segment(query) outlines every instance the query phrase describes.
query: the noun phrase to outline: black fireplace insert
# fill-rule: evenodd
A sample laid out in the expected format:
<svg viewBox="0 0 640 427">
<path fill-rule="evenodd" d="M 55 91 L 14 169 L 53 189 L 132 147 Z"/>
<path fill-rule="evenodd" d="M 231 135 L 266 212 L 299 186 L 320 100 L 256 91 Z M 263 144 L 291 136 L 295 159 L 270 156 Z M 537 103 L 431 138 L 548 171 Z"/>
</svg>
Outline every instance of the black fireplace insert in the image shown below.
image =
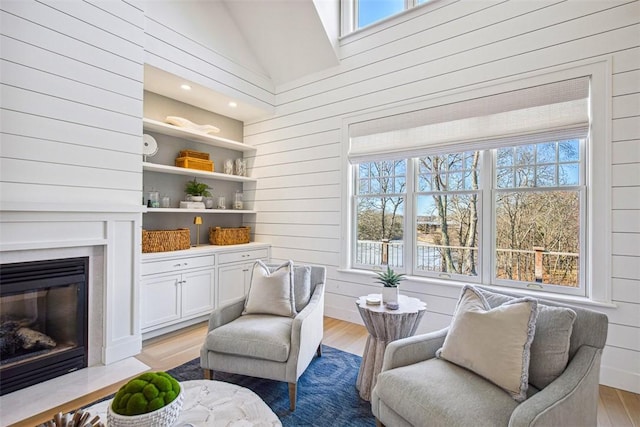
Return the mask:
<svg viewBox="0 0 640 427">
<path fill-rule="evenodd" d="M 4 264 L 0 265 L 0 396 L 65 374 L 87 366 L 88 314 L 88 257 Z"/>
</svg>

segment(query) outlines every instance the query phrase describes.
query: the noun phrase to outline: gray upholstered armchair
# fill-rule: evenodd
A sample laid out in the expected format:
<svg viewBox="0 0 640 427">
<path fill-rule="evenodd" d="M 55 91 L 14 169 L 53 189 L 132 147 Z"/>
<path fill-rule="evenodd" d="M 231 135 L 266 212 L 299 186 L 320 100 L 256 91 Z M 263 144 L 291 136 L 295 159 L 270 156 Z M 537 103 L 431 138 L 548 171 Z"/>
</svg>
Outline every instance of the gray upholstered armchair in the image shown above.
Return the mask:
<svg viewBox="0 0 640 427">
<path fill-rule="evenodd" d="M 386 349 L 382 370 L 372 393 L 371 404 L 378 425 L 397 426 L 514 426 L 597 426 L 597 413 L 601 354 L 606 341 L 608 321 L 604 314 L 576 307 L 569 307 L 576 313 L 572 328 L 565 328 L 570 345 L 564 345 L 565 359 L 568 346 L 568 363 L 556 373 L 543 388 L 531 385 L 534 365 L 546 369 L 545 362 L 540 365 L 541 360 L 534 361 L 534 357 L 556 357 L 562 350 L 553 345 L 533 351 L 538 334 L 547 334 L 555 344 L 561 344 L 556 337 L 562 334 L 561 327 L 552 316 L 541 316 L 542 310 L 557 312 L 562 310 L 552 307 L 568 307 L 551 301 L 539 300 L 535 334 L 532 342 L 527 399 L 519 403 L 503 390 L 475 373 L 443 359 L 435 358 L 436 351 L 442 347 L 450 328 L 393 342 Z M 478 286 L 491 309 L 517 296 L 506 292 L 497 292 Z"/>
<path fill-rule="evenodd" d="M 205 378 L 213 379 L 213 371 L 218 371 L 288 382 L 291 411 L 295 411 L 297 381 L 316 354 L 320 357 L 323 334 L 324 297 L 326 268 L 318 266 L 310 266 L 310 284 L 308 301 L 303 302 L 297 301 L 297 313 L 294 318 L 265 314 L 242 314 L 246 299 L 213 310 L 209 320 L 209 331 L 201 351 L 201 365 L 205 373 Z M 294 274 L 295 290 L 299 290 L 299 275 Z"/>
</svg>

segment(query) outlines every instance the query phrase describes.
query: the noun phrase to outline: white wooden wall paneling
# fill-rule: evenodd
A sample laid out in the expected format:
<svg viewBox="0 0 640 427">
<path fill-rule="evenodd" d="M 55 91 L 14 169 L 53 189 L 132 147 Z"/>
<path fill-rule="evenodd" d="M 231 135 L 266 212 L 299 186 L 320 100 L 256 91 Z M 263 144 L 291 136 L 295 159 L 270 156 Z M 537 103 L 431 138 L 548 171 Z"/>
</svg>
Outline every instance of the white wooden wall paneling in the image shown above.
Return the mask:
<svg viewBox="0 0 640 427">
<path fill-rule="evenodd" d="M 134 1 L 115 1 L 93 0 L 83 0 L 95 7 L 104 11 L 143 30 L 144 30 L 144 10 Z"/>
<path fill-rule="evenodd" d="M 640 233 L 640 212 L 637 210 L 612 210 L 612 232 L 617 233 L 623 232 L 634 233 Z M 640 276 L 638 279 L 640 280 Z"/>
<path fill-rule="evenodd" d="M 340 225 L 315 225 L 311 226 L 307 224 L 295 224 L 269 223 L 262 221 L 258 223 L 255 223 L 255 227 L 251 227 L 255 230 L 256 235 L 273 236 L 281 235 L 292 236 L 306 237 L 311 239 L 315 238 L 332 237 L 340 237 Z M 270 240 L 264 240 L 267 242 Z"/>
<path fill-rule="evenodd" d="M 0 89 L 0 95 L 3 100 L 3 108 L 51 118 L 68 122 L 83 124 L 99 128 L 112 124 L 111 129 L 134 135 L 141 135 L 140 117 L 136 117 L 91 106 L 81 104 L 10 86 L 2 85 Z"/>
<path fill-rule="evenodd" d="M 637 139 L 640 134 L 640 116 L 626 118 L 616 119 L 612 120 L 612 139 L 615 143 L 615 141 L 621 141 L 628 140 Z"/>
<path fill-rule="evenodd" d="M 260 221 L 262 222 L 274 224 L 303 224 L 312 226 L 317 225 L 338 225 L 340 222 L 340 214 L 333 212 L 312 212 L 262 212 L 260 214 Z"/>
<path fill-rule="evenodd" d="M 625 209 L 640 210 L 640 187 L 613 187 L 612 190 L 612 209 L 616 210 L 621 209 Z M 640 271 L 639 274 L 637 277 L 640 277 Z"/>
<path fill-rule="evenodd" d="M 626 367 L 637 365 L 637 352 L 610 346 L 606 346 L 603 353 L 601 368 L 601 381 L 606 381 L 603 383 L 627 390 L 638 390 L 640 380 L 637 375 L 630 375 Z"/>
<path fill-rule="evenodd" d="M 333 130 L 323 131 L 313 134 L 305 134 L 307 135 L 277 140 L 267 140 L 269 141 L 260 140 L 262 143 L 254 145 L 257 149 L 256 155 L 250 157 L 267 155 L 276 153 L 293 152 L 301 149 L 314 147 L 332 143 L 340 143 L 341 137 L 339 130 L 335 129 Z"/>
<path fill-rule="evenodd" d="M 319 117 L 314 121 L 301 123 L 297 122 L 288 126 L 280 127 L 258 132 L 254 134 L 248 134 L 247 124 L 245 125 L 244 142 L 248 144 L 258 147 L 258 155 L 262 152 L 260 148 L 262 141 L 286 141 L 290 139 L 296 140 L 305 138 L 309 136 L 314 136 L 318 134 L 340 132 L 341 121 L 341 117 L 337 115 L 327 118 Z"/>
<path fill-rule="evenodd" d="M 339 262 L 338 258 L 338 254 L 330 252 L 326 252 L 310 250 L 305 250 L 294 248 L 285 248 L 274 246 L 272 246 L 271 251 L 272 259 L 276 260 L 285 261 L 289 259 L 295 260 L 296 262 L 301 263 L 316 264 L 326 266 L 332 266 L 337 267 Z"/>
<path fill-rule="evenodd" d="M 32 203 L 36 201 L 43 204 L 48 203 L 57 204 L 62 202 L 75 203 L 75 202 L 90 205 L 103 205 L 107 206 L 114 205 L 120 206 L 124 205 L 139 206 L 142 202 L 140 190 L 116 190 L 104 188 L 93 188 L 89 189 L 83 186 L 73 187 L 57 187 L 47 184 L 38 184 L 14 182 L 0 182 L 0 193 L 3 199 L 18 203 Z"/>
<path fill-rule="evenodd" d="M 640 257 L 640 233 L 615 233 L 615 231 L 612 235 L 612 253 L 615 255 L 622 255 Z"/>
<path fill-rule="evenodd" d="M 83 124 L 62 121 L 47 117 L 37 116 L 25 113 L 0 109 L 0 117 L 3 133 L 12 134 L 42 139 L 46 139 L 97 148 L 102 148 L 127 153 L 142 155 L 142 147 L 140 135 L 129 135 L 109 129 L 105 129 L 87 126 Z"/>
<path fill-rule="evenodd" d="M 277 200 L 281 198 L 286 199 L 313 199 L 320 198 L 335 197 L 340 195 L 340 184 L 323 184 L 321 185 L 312 185 L 305 187 L 272 188 L 264 188 L 257 191 L 254 199 L 257 202 L 264 200 Z"/>
<path fill-rule="evenodd" d="M 341 209 L 341 200 L 339 195 L 334 196 L 336 197 L 328 198 L 296 199 L 296 201 L 284 199 L 263 201 L 259 201 L 259 212 L 278 212 L 284 210 L 291 212 L 301 212 L 313 210 L 323 212 L 339 212 Z"/>
<path fill-rule="evenodd" d="M 640 186 L 640 163 L 629 163 L 625 164 L 614 164 L 612 167 L 612 184 L 614 187 L 629 186 Z M 640 116 L 636 120 L 640 121 Z"/>
<path fill-rule="evenodd" d="M 303 174 L 292 176 L 286 176 L 262 178 L 260 180 L 257 187 L 257 191 L 261 191 L 262 189 L 275 188 L 304 187 L 314 185 L 335 184 L 339 184 L 341 175 L 338 171 L 332 171 L 330 172 L 324 172 L 307 174 Z"/>
<path fill-rule="evenodd" d="M 81 83 L 62 77 L 11 62 L 2 60 L 0 66 L 1 70 L 0 81 L 7 85 L 34 92 L 106 110 L 120 114 L 129 115 L 137 119 L 142 108 L 142 99 L 136 99 L 94 86 Z"/>
<path fill-rule="evenodd" d="M 613 97 L 612 102 L 612 116 L 614 119 L 621 118 L 625 118 L 635 116 L 640 116 L 640 89 L 636 92 L 629 91 L 623 94 Z"/>
<path fill-rule="evenodd" d="M 0 39 L 0 48 L 2 52 L 3 59 L 46 72 L 99 88 L 108 88 L 110 92 L 126 96 L 135 99 L 143 99 L 140 89 L 141 82 L 125 76 L 108 71 L 70 57 L 61 55 L 3 35 Z"/>
<path fill-rule="evenodd" d="M 285 176 L 294 176 L 300 174 L 305 174 L 329 172 L 340 172 L 340 158 L 336 156 L 333 157 L 322 157 L 312 160 L 301 160 L 295 163 L 275 163 L 272 165 L 262 166 L 260 170 L 253 169 L 260 176 L 260 180 L 267 178 L 271 178 Z"/>
<path fill-rule="evenodd" d="M 285 94 L 278 94 L 278 105 L 280 109 L 297 100 L 303 100 L 312 95 L 321 95 L 342 89 L 356 82 L 364 82 L 410 67 L 419 73 L 418 65 L 430 65 L 427 75 L 448 72 L 461 66 L 464 67 L 475 63 L 465 59 L 464 54 L 490 51 L 487 58 L 503 57 L 524 52 L 529 44 L 539 47 L 545 43 L 536 43 L 537 37 L 545 35 L 541 33 L 551 33 L 551 46 L 561 41 L 574 39 L 585 33 L 584 29 L 575 35 L 572 28 L 565 29 L 563 24 L 559 35 L 553 29 L 546 28 L 548 19 L 556 23 L 562 22 L 556 16 L 573 16 L 573 7 L 590 7 L 589 11 L 594 11 L 613 4 L 586 2 L 568 4 L 566 2 L 555 7 L 542 9 L 537 15 L 525 15 L 493 25 L 484 25 L 478 28 L 477 22 L 492 22 L 496 10 L 490 9 L 484 15 L 468 17 L 468 22 L 455 21 L 440 24 L 434 29 L 420 34 L 423 39 L 412 42 L 400 38 L 399 45 L 389 56 L 376 55 L 376 49 L 363 49 L 372 56 L 369 62 L 358 60 L 352 66 L 347 60 L 340 66 L 340 72 L 333 77 L 325 79 L 311 89 L 290 91 Z M 519 7 L 538 4 L 538 2 L 509 2 L 504 7 L 513 3 Z M 451 37 L 443 38 L 440 43 L 434 43 L 433 39 L 440 40 L 440 33 L 451 31 Z M 462 65 L 448 63 L 462 57 Z M 505 47 L 496 48 L 490 41 L 497 42 Z M 430 22 L 422 22 L 425 27 L 429 27 Z M 479 59 L 483 59 L 485 54 L 480 54 Z M 542 27 L 540 31 L 533 31 Z"/>
<path fill-rule="evenodd" d="M 640 277 L 640 264 L 637 260 L 637 257 L 622 255 L 612 255 L 612 277 L 616 278 L 636 280 Z"/>
<path fill-rule="evenodd" d="M 327 159 L 332 159 L 339 158 L 341 154 L 341 143 L 335 142 L 330 144 L 308 148 L 302 148 L 295 151 L 295 163 L 293 160 L 290 152 L 282 152 L 257 156 L 254 160 L 253 167 L 253 171 L 261 177 L 265 176 L 261 172 L 261 168 L 277 167 L 284 164 L 292 164 L 300 162 L 309 162 L 331 163 L 333 169 L 339 169 L 340 164 L 330 160 L 327 162 Z M 328 168 L 325 164 L 324 169 Z M 306 166 L 311 166 L 307 164 Z"/>
<path fill-rule="evenodd" d="M 272 245 L 285 248 L 292 248 L 315 251 L 332 252 L 334 253 L 339 251 L 340 247 L 340 240 L 336 238 L 316 238 L 285 236 L 269 236 L 269 241 Z"/>
<path fill-rule="evenodd" d="M 116 26 L 111 22 L 101 22 L 98 27 L 84 21 L 89 17 L 88 15 L 91 10 L 98 11 L 87 3 L 55 2 L 49 5 L 41 2 L 29 1 L 9 1 L 3 3 L 2 9 L 42 27 L 67 36 L 99 49 L 113 53 L 126 61 L 142 64 L 142 37 L 130 35 L 135 31 L 131 25 Z M 124 31 L 120 34 L 111 33 L 123 29 L 131 29 L 130 33 Z M 73 15 L 59 10 L 59 8 L 71 10 Z M 109 27 L 109 31 L 104 30 Z M 133 37 L 132 41 L 129 37 Z"/>
<path fill-rule="evenodd" d="M 438 64 L 421 65 L 409 71 L 405 70 L 368 81 L 356 83 L 333 94 L 328 92 L 322 95 L 321 100 L 312 96 L 307 100 L 299 102 L 306 104 L 300 112 L 285 112 L 287 108 L 278 109 L 283 113 L 274 120 L 248 125 L 244 136 L 248 138 L 255 134 L 276 132 L 282 128 L 286 128 L 298 123 L 308 123 L 326 118 L 340 117 L 355 111 L 380 107 L 398 100 L 406 101 L 443 92 L 453 88 L 461 88 L 473 84 L 489 82 L 502 78 L 521 75 L 532 70 L 532 66 L 539 70 L 554 66 L 560 63 L 567 63 L 606 54 L 613 48 L 622 49 L 636 46 L 638 42 L 632 38 L 640 31 L 640 25 L 637 24 L 562 43 L 558 39 L 563 38 L 561 34 L 545 34 L 550 46 L 544 49 L 533 48 L 530 52 L 518 50 L 520 44 L 512 39 L 505 42 L 511 44 L 510 49 L 505 46 L 495 46 L 480 55 L 475 51 L 468 52 L 455 59 L 451 58 Z M 537 38 L 532 35 L 526 35 L 532 39 L 528 43 L 535 47 Z M 434 69 L 439 70 L 435 77 L 421 77 L 430 76 Z M 499 56 L 502 58 L 490 59 L 491 56 Z M 589 26 L 598 25 L 591 22 Z M 277 134 L 272 137 L 280 138 Z"/>
<path fill-rule="evenodd" d="M 612 82 L 612 95 L 616 96 L 640 92 L 640 70 L 631 70 L 625 72 L 614 74 Z"/>
<path fill-rule="evenodd" d="M 94 168 L 108 169 L 139 173 L 141 170 L 140 155 L 74 144 L 69 144 L 62 141 L 57 141 L 27 137 L 10 134 L 3 134 L 0 149 L 0 156 L 6 158 L 28 160 L 47 163 L 64 164 Z"/>
<path fill-rule="evenodd" d="M 622 72 L 640 69 L 640 48 L 638 47 L 616 52 L 613 56 L 612 64 L 613 66 L 613 74 Z"/>
<path fill-rule="evenodd" d="M 635 351 L 640 353 L 640 328 L 614 324 L 610 324 L 608 330 L 607 341 L 607 345 L 615 347 L 623 348 Z"/>
<path fill-rule="evenodd" d="M 176 50 L 167 56 L 173 60 L 183 56 L 176 55 L 185 55 L 207 63 L 212 69 L 216 69 L 225 83 L 232 84 L 239 84 L 239 88 L 251 92 L 258 98 L 273 101 L 273 84 L 269 76 L 253 71 L 186 36 L 156 20 L 152 17 L 148 17 L 146 30 L 147 37 L 145 48 L 160 51 L 167 49 Z"/>
<path fill-rule="evenodd" d="M 631 140 L 615 142 L 612 145 L 612 163 L 615 164 L 632 163 L 636 163 L 640 162 L 640 139 Z"/>
<path fill-rule="evenodd" d="M 80 20 L 94 27 L 101 28 L 107 33 L 121 39 L 129 44 L 130 43 L 140 47 L 144 47 L 144 32 L 140 31 L 144 26 L 144 15 L 138 10 L 121 2 L 100 2 L 105 3 L 104 7 L 109 7 L 109 3 L 126 7 L 126 10 L 121 11 L 122 15 L 114 15 L 113 13 L 103 9 L 99 3 L 93 4 L 85 1 L 79 2 L 74 2 L 55 0 L 37 0 L 49 7 L 68 15 L 72 19 Z M 134 23 L 123 19 L 131 14 L 135 14 Z M 106 41 L 111 41 L 111 37 L 108 35 Z M 115 45 L 109 44 L 110 48 Z M 60 15 L 56 15 L 57 20 Z"/>
<path fill-rule="evenodd" d="M 190 70 L 201 74 L 215 80 L 224 85 L 246 94 L 272 107 L 275 99 L 273 93 L 269 90 L 273 87 L 270 79 L 251 71 L 182 35 L 149 17 L 147 24 L 145 42 L 145 49 L 150 53 L 158 57 L 182 66 Z"/>
<path fill-rule="evenodd" d="M 640 304 L 640 280 L 632 280 L 628 279 L 612 278 L 612 299 L 615 301 L 624 301 L 636 304 Z"/>
<path fill-rule="evenodd" d="M 140 190 L 142 186 L 142 172 L 129 172 L 118 170 L 101 169 L 89 166 L 81 166 L 6 158 L 1 158 L 0 164 L 2 171 L 2 180 L 6 182 L 20 182 L 34 184 L 41 184 L 88 188 L 102 188 L 128 190 Z"/>
<path fill-rule="evenodd" d="M 0 15 L 0 24 L 3 34 L 8 36 L 59 54 L 76 58 L 80 58 L 85 62 L 115 73 L 120 74 L 141 82 L 143 78 L 142 67 L 142 58 L 139 53 L 134 52 L 135 45 L 131 47 L 130 52 L 140 58 L 140 62 L 129 60 L 120 55 L 89 44 L 64 34 L 65 28 L 60 28 L 55 30 L 49 29 L 27 20 L 3 11 Z M 3 8 L 6 3 L 2 2 Z"/>
</svg>

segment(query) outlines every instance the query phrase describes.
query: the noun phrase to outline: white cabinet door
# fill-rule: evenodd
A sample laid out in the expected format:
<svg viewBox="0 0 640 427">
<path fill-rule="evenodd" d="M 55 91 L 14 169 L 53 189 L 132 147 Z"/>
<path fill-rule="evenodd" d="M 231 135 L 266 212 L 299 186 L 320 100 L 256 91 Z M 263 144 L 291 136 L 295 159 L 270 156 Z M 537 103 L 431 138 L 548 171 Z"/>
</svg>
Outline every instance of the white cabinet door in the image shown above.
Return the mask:
<svg viewBox="0 0 640 427">
<path fill-rule="evenodd" d="M 146 278 L 141 281 L 141 327 L 143 331 L 149 327 L 174 321 L 180 319 L 181 315 L 180 287 L 181 275 L 168 275 L 164 276 Z"/>
<path fill-rule="evenodd" d="M 182 317 L 185 318 L 210 313 L 214 306 L 215 270 L 211 269 L 182 274 Z"/>
<path fill-rule="evenodd" d="M 234 264 L 218 268 L 218 298 L 217 307 L 223 306 L 231 302 L 236 301 L 245 296 L 248 289 L 248 283 L 250 279 L 250 271 L 252 264 Z"/>
</svg>

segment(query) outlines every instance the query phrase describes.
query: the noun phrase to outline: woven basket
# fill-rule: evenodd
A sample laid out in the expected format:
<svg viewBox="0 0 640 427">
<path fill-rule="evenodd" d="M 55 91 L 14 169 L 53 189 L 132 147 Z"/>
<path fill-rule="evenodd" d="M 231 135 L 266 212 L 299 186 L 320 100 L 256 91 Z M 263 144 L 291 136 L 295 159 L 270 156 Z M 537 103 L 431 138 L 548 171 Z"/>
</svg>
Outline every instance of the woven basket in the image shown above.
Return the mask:
<svg viewBox="0 0 640 427">
<path fill-rule="evenodd" d="M 190 247 L 190 233 L 189 229 L 179 229 L 175 230 L 142 230 L 142 253 L 171 251 L 189 249 Z"/>
<path fill-rule="evenodd" d="M 213 172 L 214 170 L 214 165 L 212 161 L 208 160 L 201 159 L 189 157 L 177 157 L 174 164 L 178 167 L 200 170 L 204 171 Z"/>
<path fill-rule="evenodd" d="M 179 157 L 187 157 L 200 159 L 205 160 L 210 160 L 210 155 L 209 153 L 190 150 L 181 150 L 180 153 Z"/>
<path fill-rule="evenodd" d="M 249 243 L 250 241 L 250 227 L 228 228 L 214 227 L 209 227 L 209 240 L 212 245 L 229 245 Z"/>
<path fill-rule="evenodd" d="M 144 414 L 132 416 L 126 416 L 115 413 L 111 407 L 111 401 L 108 406 L 107 421 L 108 427 L 170 427 L 176 422 L 182 409 L 184 398 L 184 387 L 181 385 L 179 394 L 171 403 L 155 411 Z"/>
</svg>

